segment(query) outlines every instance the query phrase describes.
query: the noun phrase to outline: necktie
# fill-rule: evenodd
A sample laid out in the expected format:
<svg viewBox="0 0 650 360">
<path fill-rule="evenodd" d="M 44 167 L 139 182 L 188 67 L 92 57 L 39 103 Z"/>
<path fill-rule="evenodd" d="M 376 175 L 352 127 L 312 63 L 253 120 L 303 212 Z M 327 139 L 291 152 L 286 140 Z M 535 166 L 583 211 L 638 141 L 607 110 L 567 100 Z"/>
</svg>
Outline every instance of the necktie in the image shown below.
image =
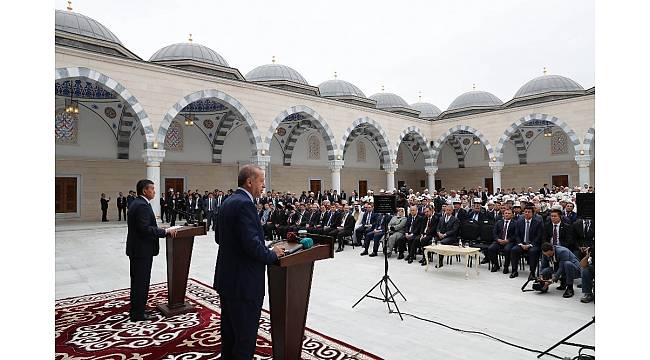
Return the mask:
<svg viewBox="0 0 650 360">
<path fill-rule="evenodd" d="M 209 199 L 209 211 L 212 211 L 212 202 L 211 204 L 212 199 Z"/>
<path fill-rule="evenodd" d="M 424 232 L 425 234 L 425 236 L 428 231 L 428 229 L 431 219 L 431 218 L 430 216 L 427 220 L 427 224 L 425 228 L 425 232 Z"/>
<path fill-rule="evenodd" d="M 349 214 L 350 213 L 345 213 L 344 217 L 343 218 L 340 226 L 344 226 L 346 219 Z"/>
<path fill-rule="evenodd" d="M 504 228 L 503 227 L 503 232 L 502 236 L 503 240 L 507 240 L 507 231 L 509 223 L 509 221 L 505 221 Z"/>
<path fill-rule="evenodd" d="M 334 218 L 334 213 L 331 213 L 327 223 L 327 224 L 325 225 L 329 227 L 331 223 L 333 216 Z"/>
<path fill-rule="evenodd" d="M 449 215 L 446 215 L 445 218 L 445 222 L 446 224 L 449 220 Z"/>
<path fill-rule="evenodd" d="M 585 228 L 584 230 L 585 236 L 589 230 L 589 226 L 590 224 L 589 220 L 585 220 Z"/>
<path fill-rule="evenodd" d="M 475 213 L 474 216 L 473 220 L 476 221 L 478 221 L 478 213 Z"/>
<path fill-rule="evenodd" d="M 530 222 L 528 219 L 526 222 L 525 232 L 524 241 L 525 244 L 528 244 L 528 238 Z"/>
<path fill-rule="evenodd" d="M 366 224 L 370 224 L 371 213 L 367 213 Z"/>
<path fill-rule="evenodd" d="M 411 221 L 409 229 L 409 233 L 412 234 L 412 229 L 414 221 L 414 217 L 411 217 Z"/>
<path fill-rule="evenodd" d="M 557 230 L 557 225 L 554 225 L 553 232 L 553 245 L 557 245 L 557 235 L 558 237 Z"/>
</svg>

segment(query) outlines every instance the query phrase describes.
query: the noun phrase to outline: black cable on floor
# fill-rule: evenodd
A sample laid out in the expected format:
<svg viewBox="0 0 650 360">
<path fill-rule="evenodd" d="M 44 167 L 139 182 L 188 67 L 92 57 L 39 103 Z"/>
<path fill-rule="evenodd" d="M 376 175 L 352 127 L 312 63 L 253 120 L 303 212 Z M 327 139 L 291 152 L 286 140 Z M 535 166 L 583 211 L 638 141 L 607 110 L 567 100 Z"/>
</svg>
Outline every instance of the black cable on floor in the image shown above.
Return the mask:
<svg viewBox="0 0 650 360">
<path fill-rule="evenodd" d="M 424 318 L 419 316 L 404 312 L 400 314 L 412 317 L 419 320 L 429 322 L 446 328 L 455 331 L 464 333 L 482 335 L 497 341 L 516 348 L 539 354 L 544 352 L 539 350 L 529 348 L 509 342 L 488 334 L 483 332 L 471 330 L 466 330 L 453 327 L 437 321 Z M 545 354 L 558 359 L 566 359 L 564 358 L 551 353 Z M 397 313 L 397 311 L 392 311 L 391 309 L 390 313 Z"/>
</svg>

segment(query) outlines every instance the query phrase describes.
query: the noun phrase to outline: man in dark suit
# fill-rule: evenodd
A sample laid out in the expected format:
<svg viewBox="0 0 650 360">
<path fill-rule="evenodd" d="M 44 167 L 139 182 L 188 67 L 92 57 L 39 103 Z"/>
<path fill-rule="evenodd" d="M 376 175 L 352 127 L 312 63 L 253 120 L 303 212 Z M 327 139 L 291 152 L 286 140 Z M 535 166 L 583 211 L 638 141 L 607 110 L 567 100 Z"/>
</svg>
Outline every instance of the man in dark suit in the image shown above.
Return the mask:
<svg viewBox="0 0 650 360">
<path fill-rule="evenodd" d="M 480 186 L 478 186 L 476 194 L 476 197 L 481 199 L 481 205 L 485 205 L 487 203 L 488 199 L 487 191 L 483 191 L 482 187 Z"/>
<path fill-rule="evenodd" d="M 514 278 L 518 276 L 518 266 L 522 253 L 526 253 L 528 257 L 528 261 L 530 268 L 530 272 L 529 279 L 534 279 L 537 266 L 541 253 L 541 247 L 543 236 L 543 225 L 540 219 L 534 216 L 533 206 L 526 206 L 524 210 L 523 217 L 516 223 L 517 239 L 517 244 L 511 248 L 511 260 L 512 272 L 509 278 Z"/>
<path fill-rule="evenodd" d="M 516 228 L 512 210 L 507 208 L 503 210 L 503 219 L 496 224 L 493 230 L 493 235 L 495 240 L 488 248 L 488 255 L 492 264 L 491 272 L 497 272 L 500 268 L 498 264 L 498 257 L 499 251 L 503 251 L 505 258 L 503 274 L 508 274 L 509 272 L 510 256 L 512 248 L 518 244 Z M 516 271 L 516 268 L 512 269 Z"/>
<path fill-rule="evenodd" d="M 373 251 L 369 255 L 369 257 L 374 257 L 378 255 L 379 244 L 381 239 L 387 231 L 387 227 L 389 222 L 390 222 L 391 216 L 390 214 L 381 213 L 376 216 L 376 220 L 372 224 L 370 231 L 367 231 L 365 236 L 363 245 L 364 251 L 360 254 L 361 256 L 368 255 L 368 250 L 370 241 L 373 241 Z"/>
<path fill-rule="evenodd" d="M 548 189 L 548 184 L 543 184 L 543 187 L 539 189 L 539 193 L 543 196 L 546 196 L 550 194 L 550 189 Z"/>
<path fill-rule="evenodd" d="M 575 253 L 578 249 L 578 248 L 573 239 L 570 225 L 562 221 L 562 211 L 558 209 L 552 209 L 549 216 L 550 220 L 545 224 L 544 241 L 552 244 L 550 245 L 560 245 L 570 250 Z"/>
<path fill-rule="evenodd" d="M 594 220 L 588 219 L 584 219 L 580 218 L 575 221 L 572 226 L 572 237 L 574 242 L 580 250 L 581 249 L 587 247 L 594 247 L 594 237 L 595 231 Z M 582 259 L 582 254 L 578 257 Z"/>
<path fill-rule="evenodd" d="M 166 194 L 163 192 L 159 201 L 160 202 L 161 216 L 161 222 L 164 223 L 169 220 L 169 216 L 167 207 L 167 203 Z"/>
<path fill-rule="evenodd" d="M 263 230 L 253 200 L 259 197 L 264 186 L 264 171 L 253 165 L 246 165 L 240 169 L 238 177 L 238 189 L 222 205 L 217 218 L 219 223 L 217 227 L 219 248 L 217 257 L 214 287 L 220 295 L 221 307 L 221 321 L 220 325 L 221 341 L 221 359 L 251 359 L 254 353 L 265 289 L 265 266 L 275 263 L 285 252 L 281 247 L 274 247 L 271 251 L 265 246 Z"/>
<path fill-rule="evenodd" d="M 409 207 L 409 213 L 404 230 L 404 237 L 398 241 L 398 260 L 404 258 L 403 254 L 408 245 L 408 254 L 405 259 L 409 264 L 412 263 L 415 258 L 416 249 L 418 244 L 418 240 L 422 227 L 423 218 L 418 213 L 417 206 L 413 205 Z"/>
<path fill-rule="evenodd" d="M 176 196 L 172 189 L 171 188 L 167 196 L 167 222 L 169 222 L 171 226 L 175 226 L 176 214 L 175 210 L 176 208 Z"/>
<path fill-rule="evenodd" d="M 121 221 L 122 213 L 124 216 L 124 221 L 127 221 L 127 214 L 126 216 L 127 206 L 126 197 L 124 197 L 122 192 L 119 192 L 119 194 L 116 201 L 117 201 L 118 217 L 118 221 Z"/>
<path fill-rule="evenodd" d="M 341 200 L 347 200 L 347 195 L 345 191 L 343 190 L 341 190 L 340 196 Z"/>
<path fill-rule="evenodd" d="M 563 216 L 565 221 L 566 222 L 570 225 L 574 223 L 577 219 L 577 214 L 574 210 L 574 204 L 570 202 L 567 202 Z"/>
<path fill-rule="evenodd" d="M 485 219 L 486 214 L 482 207 L 480 202 L 475 201 L 473 205 L 472 211 L 468 214 L 468 219 L 469 221 L 473 221 L 477 223 L 482 223 Z"/>
<path fill-rule="evenodd" d="M 453 216 L 461 223 L 463 223 L 467 218 L 467 211 L 461 207 L 461 202 L 460 198 L 455 198 L 453 201 L 453 205 L 454 209 L 453 212 Z"/>
<path fill-rule="evenodd" d="M 366 211 L 364 213 L 362 217 L 361 226 L 355 231 L 355 235 L 357 240 L 357 244 L 354 244 L 360 246 L 362 241 L 364 241 L 365 237 L 368 232 L 373 230 L 373 225 L 377 219 L 378 216 L 379 215 L 373 212 L 373 203 L 366 203 L 365 206 Z"/>
<path fill-rule="evenodd" d="M 337 239 L 338 246 L 336 252 L 343 251 L 344 247 L 344 237 L 351 236 L 354 230 L 355 220 L 353 215 L 350 211 L 350 208 L 348 204 L 345 204 L 341 213 L 340 220 L 327 234 Z"/>
<path fill-rule="evenodd" d="M 155 316 L 145 313 L 145 308 L 148 295 L 153 256 L 159 255 L 159 239 L 168 235 L 176 237 L 176 229 L 163 229 L 157 227 L 155 215 L 151 206 L 150 201 L 155 198 L 155 188 L 153 182 L 147 179 L 139 180 L 136 186 L 138 197 L 133 200 L 128 211 L 128 229 L 126 245 L 126 254 L 130 260 L 130 321 L 154 320 Z"/>
<path fill-rule="evenodd" d="M 573 285 L 574 279 L 581 276 L 581 272 L 580 260 L 568 249 L 559 245 L 552 245 L 549 243 L 544 243 L 542 246 L 543 257 L 540 271 L 540 280 L 550 280 L 554 283 L 559 280 L 561 285 L 556 289 L 565 291 L 563 295 L 564 298 L 571 298 L 574 294 Z M 548 291 L 549 282 L 545 282 L 542 292 Z"/>
<path fill-rule="evenodd" d="M 109 206 L 110 198 L 110 196 L 107 200 L 105 193 L 101 193 L 100 203 L 101 207 L 102 215 L 102 222 L 108 222 L 107 215 L 107 211 Z"/>
<path fill-rule="evenodd" d="M 433 212 L 433 210 L 430 206 L 426 206 L 424 210 L 424 222 L 422 226 L 422 231 L 418 238 L 418 247 L 420 251 L 424 254 L 424 247 L 430 245 L 434 239 L 437 239 L 437 235 L 438 219 Z M 423 266 L 426 265 L 426 260 L 424 255 L 419 263 Z"/>
<path fill-rule="evenodd" d="M 210 230 L 211 226 L 213 231 L 215 231 L 215 227 L 217 222 L 215 220 L 215 216 L 217 208 L 217 201 L 214 197 L 212 193 L 209 193 L 207 199 L 203 203 L 203 213 L 205 214 L 207 229 Z"/>
<path fill-rule="evenodd" d="M 441 244 L 446 245 L 453 245 L 458 243 L 457 237 L 460 227 L 460 221 L 453 214 L 453 209 L 452 205 L 446 205 L 443 209 L 444 213 L 439 220 L 437 230 L 437 235 L 439 240 Z M 439 255 L 438 267 L 443 267 L 443 256 Z"/>
</svg>

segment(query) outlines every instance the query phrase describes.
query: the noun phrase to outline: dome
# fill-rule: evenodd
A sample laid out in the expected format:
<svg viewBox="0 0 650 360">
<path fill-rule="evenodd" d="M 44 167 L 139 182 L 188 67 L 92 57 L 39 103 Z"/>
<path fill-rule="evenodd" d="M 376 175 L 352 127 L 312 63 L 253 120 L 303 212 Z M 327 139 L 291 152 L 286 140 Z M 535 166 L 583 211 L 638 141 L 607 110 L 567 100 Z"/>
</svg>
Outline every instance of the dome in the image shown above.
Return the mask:
<svg viewBox="0 0 650 360">
<path fill-rule="evenodd" d="M 580 91 L 585 89 L 582 86 L 573 80 L 559 75 L 543 75 L 529 81 L 518 90 L 513 98 L 517 98 L 540 94 L 548 92 L 556 91 L 560 92 L 565 91 Z"/>
<path fill-rule="evenodd" d="M 318 85 L 321 96 L 325 97 L 348 96 L 355 96 L 365 98 L 365 94 L 356 86 L 346 81 L 342 80 L 335 79 L 325 81 L 319 85 Z"/>
<path fill-rule="evenodd" d="M 462 94 L 455 99 L 448 108 L 447 111 L 466 108 L 475 107 L 493 107 L 502 105 L 503 103 L 499 98 L 492 94 L 488 92 L 482 91 L 471 91 Z"/>
<path fill-rule="evenodd" d="M 397 95 L 392 93 L 387 93 L 381 92 L 383 93 L 377 93 L 368 97 L 377 102 L 377 108 L 380 109 L 399 107 L 404 108 L 409 108 L 409 106 L 404 99 Z"/>
<path fill-rule="evenodd" d="M 280 81 L 284 80 L 298 83 L 308 85 L 307 81 L 295 70 L 287 66 L 273 63 L 256 67 L 245 75 L 245 79 L 252 82 L 263 81 Z"/>
<path fill-rule="evenodd" d="M 150 62 L 162 61 L 185 60 L 192 60 L 214 65 L 229 67 L 229 65 L 223 57 L 213 50 L 205 46 L 195 43 L 189 42 L 187 43 L 179 43 L 170 45 L 162 48 L 154 53 L 149 60 Z"/>
<path fill-rule="evenodd" d="M 415 103 L 410 105 L 410 107 L 416 110 L 420 111 L 420 113 L 419 117 L 422 118 L 432 118 L 436 117 L 440 115 L 441 111 L 439 108 L 432 104 L 424 102 L 418 102 L 420 103 Z"/>
<path fill-rule="evenodd" d="M 101 40 L 121 44 L 120 40 L 109 30 L 105 26 L 93 19 L 81 14 L 70 11 L 56 10 L 55 15 L 55 30 L 62 31 Z"/>
</svg>

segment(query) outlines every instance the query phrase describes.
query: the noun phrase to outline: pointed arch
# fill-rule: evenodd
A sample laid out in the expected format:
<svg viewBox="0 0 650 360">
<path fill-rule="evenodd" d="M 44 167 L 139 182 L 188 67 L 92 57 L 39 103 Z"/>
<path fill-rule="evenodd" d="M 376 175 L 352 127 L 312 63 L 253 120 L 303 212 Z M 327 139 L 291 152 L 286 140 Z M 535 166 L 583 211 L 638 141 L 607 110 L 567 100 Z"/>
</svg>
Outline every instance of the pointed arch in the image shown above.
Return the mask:
<svg viewBox="0 0 650 360">
<path fill-rule="evenodd" d="M 260 155 L 261 150 L 263 150 L 260 133 L 254 120 L 246 108 L 235 98 L 222 91 L 214 89 L 207 89 L 194 92 L 184 97 L 176 103 L 168 110 L 164 116 L 156 137 L 158 143 L 160 148 L 164 148 L 164 142 L 168 128 L 176 116 L 188 105 L 196 101 L 206 99 L 216 99 L 223 105 L 227 107 L 230 113 L 235 116 L 228 117 L 228 114 L 224 117 L 217 128 L 215 139 L 212 143 L 213 150 L 212 163 L 220 163 L 223 149 L 224 140 L 227 133 L 232 127 L 235 118 L 240 117 L 248 126 L 245 127 L 251 146 L 251 155 Z"/>
<path fill-rule="evenodd" d="M 325 141 L 328 160 L 335 160 L 337 155 L 335 138 L 330 126 L 322 116 L 308 106 L 300 105 L 290 107 L 279 114 L 273 121 L 270 126 L 264 139 L 263 146 L 270 153 L 270 147 L 273 136 L 278 126 L 288 117 L 297 114 L 303 115 L 308 119 L 301 121 L 291 131 L 285 145 L 283 163 L 286 165 L 291 165 L 291 160 L 295 144 L 300 136 L 310 125 L 316 127 Z"/>
<path fill-rule="evenodd" d="M 106 75 L 98 71 L 84 67 L 66 67 L 55 69 L 55 80 L 60 80 L 68 78 L 75 78 L 79 77 L 88 79 L 96 82 L 118 94 L 124 101 L 126 101 L 134 112 L 135 117 L 144 131 L 144 142 L 143 147 L 146 149 L 153 148 L 153 144 L 155 139 L 153 128 L 150 120 L 146 112 L 138 100 L 120 83 Z"/>
<path fill-rule="evenodd" d="M 422 150 L 424 155 L 425 166 L 434 166 L 434 160 L 431 148 L 427 139 L 423 132 L 418 127 L 414 126 L 409 126 L 400 133 L 394 152 L 396 155 L 402 141 L 407 135 L 412 134 L 418 143 Z"/>
<path fill-rule="evenodd" d="M 380 162 L 383 167 L 386 164 L 392 164 L 396 157 L 396 150 L 391 148 L 389 138 L 380 123 L 369 117 L 363 117 L 354 121 L 346 130 L 342 138 L 340 149 L 344 159 L 346 149 L 352 143 L 359 133 L 353 130 L 362 125 L 367 127 L 381 148 L 380 153 Z"/>
<path fill-rule="evenodd" d="M 432 151 L 434 162 L 434 164 L 437 164 L 438 157 L 446 140 L 455 133 L 461 131 L 465 131 L 471 133 L 478 138 L 485 147 L 491 160 L 494 155 L 494 151 L 492 146 L 486 136 L 480 131 L 470 126 L 466 125 L 456 125 L 446 131 L 437 138 L 434 142 L 432 147 Z M 461 153 L 463 154 L 462 161 L 464 167 L 464 153 L 461 148 Z M 459 158 L 459 168 L 461 164 L 461 158 Z M 457 149 L 454 150 L 457 154 L 459 153 Z"/>
<path fill-rule="evenodd" d="M 576 154 L 579 153 L 580 141 L 576 135 L 574 130 L 564 121 L 554 116 L 546 114 L 538 114 L 534 113 L 525 116 L 512 123 L 500 137 L 494 151 L 494 156 L 497 161 L 503 161 L 503 149 L 505 144 L 521 125 L 534 120 L 548 121 L 561 128 L 573 144 L 574 148 Z"/>
<path fill-rule="evenodd" d="M 519 162 L 519 164 L 527 164 L 527 150 L 521 131 L 515 131 L 512 136 L 511 139 L 513 141 L 518 156 Z"/>
</svg>

